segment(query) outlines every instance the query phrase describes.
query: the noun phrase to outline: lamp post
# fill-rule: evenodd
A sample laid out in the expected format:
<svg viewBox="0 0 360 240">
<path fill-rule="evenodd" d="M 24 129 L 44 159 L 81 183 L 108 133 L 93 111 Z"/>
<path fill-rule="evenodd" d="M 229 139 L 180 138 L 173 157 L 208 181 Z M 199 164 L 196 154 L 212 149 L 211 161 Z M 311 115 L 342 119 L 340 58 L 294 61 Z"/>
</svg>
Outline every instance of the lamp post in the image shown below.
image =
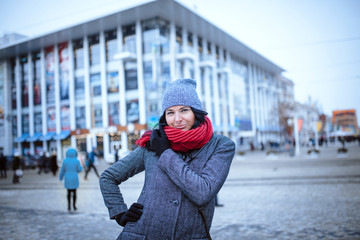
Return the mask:
<svg viewBox="0 0 360 240">
<path fill-rule="evenodd" d="M 299 138 L 298 123 L 298 119 L 296 115 L 294 117 L 294 129 L 295 145 L 295 156 L 298 156 L 300 153 L 300 147 Z"/>
</svg>

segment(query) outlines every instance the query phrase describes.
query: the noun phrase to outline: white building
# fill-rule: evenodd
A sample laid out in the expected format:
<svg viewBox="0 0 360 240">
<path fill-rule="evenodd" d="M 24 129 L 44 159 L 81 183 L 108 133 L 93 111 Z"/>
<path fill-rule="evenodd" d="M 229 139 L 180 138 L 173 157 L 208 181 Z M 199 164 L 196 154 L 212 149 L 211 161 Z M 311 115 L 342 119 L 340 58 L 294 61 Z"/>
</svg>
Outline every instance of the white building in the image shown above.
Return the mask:
<svg viewBox="0 0 360 240">
<path fill-rule="evenodd" d="M 197 90 L 213 124 L 215 132 L 229 136 L 238 144 L 240 138 L 257 143 L 263 141 L 276 140 L 279 136 L 279 119 L 277 113 L 280 89 L 279 77 L 284 70 L 179 3 L 171 0 L 157 0 L 110 15 L 38 37 L 30 38 L 0 48 L 0 106 L 3 114 L 0 120 L 0 146 L 6 155 L 12 154 L 15 150 L 24 153 L 36 154 L 41 151 L 57 150 L 59 159 L 63 158 L 65 150 L 71 146 L 81 151 L 90 151 L 93 146 L 103 151 L 105 159 L 110 159 L 113 154 L 113 147 L 118 145 L 125 149 L 131 149 L 143 130 L 153 128 L 161 114 L 161 98 L 167 82 L 183 77 L 194 78 L 198 84 Z"/>
</svg>

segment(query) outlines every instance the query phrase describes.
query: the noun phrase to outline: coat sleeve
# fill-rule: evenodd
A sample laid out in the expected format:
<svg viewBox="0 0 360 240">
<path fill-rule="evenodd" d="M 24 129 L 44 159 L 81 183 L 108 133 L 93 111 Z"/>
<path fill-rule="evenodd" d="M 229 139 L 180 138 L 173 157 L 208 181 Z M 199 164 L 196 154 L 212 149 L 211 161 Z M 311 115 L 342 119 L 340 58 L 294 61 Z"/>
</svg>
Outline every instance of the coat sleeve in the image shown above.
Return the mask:
<svg viewBox="0 0 360 240">
<path fill-rule="evenodd" d="M 160 157 L 158 163 L 159 168 L 163 170 L 167 175 L 181 190 L 186 196 L 198 206 L 202 206 L 206 204 L 214 198 L 223 185 L 227 177 L 235 151 L 235 146 L 234 142 L 227 138 L 224 138 L 224 141 L 219 141 L 216 145 L 214 152 L 206 162 L 203 168 L 200 172 L 196 172 L 190 168 L 188 164 L 183 161 L 175 152 L 170 149 L 166 150 Z"/>
<path fill-rule="evenodd" d="M 100 187 L 103 198 L 105 204 L 108 209 L 110 218 L 113 219 L 117 215 L 123 212 L 127 211 L 127 206 L 124 202 L 123 197 L 118 185 L 127 180 L 127 179 L 144 170 L 144 148 L 139 147 L 128 155 L 114 164 L 103 172 L 100 177 Z"/>
<path fill-rule="evenodd" d="M 65 160 L 64 161 L 62 164 L 59 176 L 60 181 L 62 181 L 64 174 L 65 168 L 64 164 Z"/>
<path fill-rule="evenodd" d="M 79 160 L 77 160 L 77 171 L 78 173 L 82 171 L 82 167 Z"/>
</svg>

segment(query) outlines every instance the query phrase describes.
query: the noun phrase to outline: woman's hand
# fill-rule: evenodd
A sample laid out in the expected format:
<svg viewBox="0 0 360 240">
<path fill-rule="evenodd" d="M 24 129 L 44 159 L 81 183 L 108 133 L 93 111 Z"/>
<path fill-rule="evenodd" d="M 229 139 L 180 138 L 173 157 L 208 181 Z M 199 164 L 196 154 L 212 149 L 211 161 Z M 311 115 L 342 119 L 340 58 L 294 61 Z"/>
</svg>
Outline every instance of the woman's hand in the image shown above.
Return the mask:
<svg viewBox="0 0 360 240">
<path fill-rule="evenodd" d="M 162 126 L 160 126 L 159 129 L 153 130 L 153 131 L 150 138 L 150 146 L 152 150 L 156 152 L 156 155 L 161 156 L 162 153 L 166 150 L 170 148 L 170 143 Z"/>
<path fill-rule="evenodd" d="M 124 227 L 125 226 L 127 222 L 136 222 L 141 217 L 142 213 L 143 205 L 137 203 L 133 203 L 127 212 L 123 213 L 120 214 L 115 217 L 116 222 L 120 225 Z"/>
</svg>

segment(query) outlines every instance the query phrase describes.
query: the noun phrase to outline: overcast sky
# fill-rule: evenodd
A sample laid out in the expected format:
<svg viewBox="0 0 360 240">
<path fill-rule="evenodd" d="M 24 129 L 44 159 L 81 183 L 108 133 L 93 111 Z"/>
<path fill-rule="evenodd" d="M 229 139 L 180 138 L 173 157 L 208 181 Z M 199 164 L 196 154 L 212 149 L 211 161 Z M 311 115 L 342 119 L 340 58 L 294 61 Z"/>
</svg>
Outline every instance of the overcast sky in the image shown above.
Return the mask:
<svg viewBox="0 0 360 240">
<path fill-rule="evenodd" d="M 295 99 L 303 103 L 307 102 L 310 95 L 313 102 L 317 102 L 324 113 L 330 116 L 333 110 L 348 109 L 356 109 L 358 120 L 360 116 L 360 0 L 354 0 L 220 0 L 178 0 L 185 5 L 262 55 L 287 71 L 283 74 L 295 83 Z M 58 1 L 40 0 L 0 0 L 0 36 L 6 32 L 17 32 L 29 36 L 37 36 L 109 14 L 144 1 L 144 0 L 67 0 Z"/>
</svg>

